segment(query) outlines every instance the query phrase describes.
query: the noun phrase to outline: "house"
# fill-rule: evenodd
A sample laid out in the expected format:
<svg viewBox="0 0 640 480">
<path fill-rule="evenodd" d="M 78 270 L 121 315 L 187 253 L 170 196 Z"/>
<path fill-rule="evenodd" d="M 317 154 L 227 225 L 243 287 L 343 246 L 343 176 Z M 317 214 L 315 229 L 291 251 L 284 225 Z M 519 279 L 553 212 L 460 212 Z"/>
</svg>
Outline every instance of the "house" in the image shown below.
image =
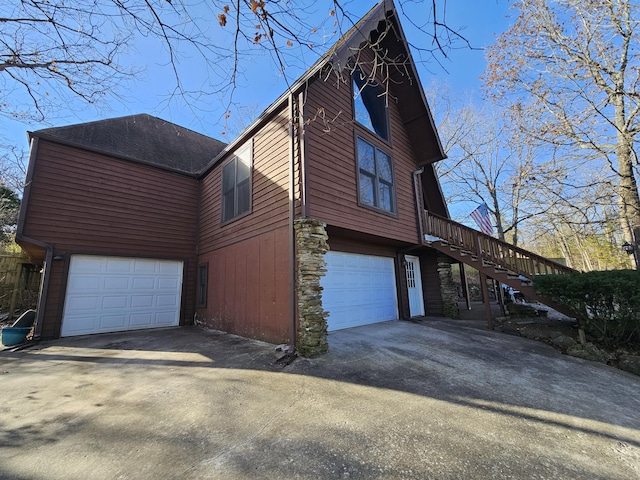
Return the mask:
<svg viewBox="0 0 640 480">
<path fill-rule="evenodd" d="M 442 315 L 456 303 L 449 265 L 453 260 L 424 241 L 424 209 L 445 219 L 449 216 L 433 165 L 445 157 L 393 3 L 385 0 L 376 6 L 236 139 L 228 145 L 148 115 L 138 115 L 31 132 L 31 155 L 16 241 L 45 268 L 35 334 L 41 339 L 96 333 L 199 323 L 215 329 L 272 342 L 296 344 L 303 353 L 311 355 L 327 350 L 327 330 L 429 314 Z"/>
</svg>

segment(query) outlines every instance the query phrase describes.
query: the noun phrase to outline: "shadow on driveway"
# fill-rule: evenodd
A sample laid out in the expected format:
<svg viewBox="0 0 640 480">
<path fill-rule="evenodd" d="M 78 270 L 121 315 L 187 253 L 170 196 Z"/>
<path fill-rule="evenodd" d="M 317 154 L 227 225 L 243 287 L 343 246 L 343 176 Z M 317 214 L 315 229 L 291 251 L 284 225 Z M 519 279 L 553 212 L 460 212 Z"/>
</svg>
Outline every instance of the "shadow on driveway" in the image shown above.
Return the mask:
<svg viewBox="0 0 640 480">
<path fill-rule="evenodd" d="M 285 475 L 291 478 L 637 478 L 640 474 L 640 378 L 609 367 L 565 356 L 545 344 L 484 330 L 481 323 L 429 319 L 421 323 L 391 322 L 330 333 L 330 353 L 315 359 L 299 359 L 285 368 L 275 364 L 274 345 L 192 327 L 69 338 L 43 343 L 24 351 L 0 353 L 3 415 L 0 419 L 0 478 L 272 478 Z"/>
</svg>

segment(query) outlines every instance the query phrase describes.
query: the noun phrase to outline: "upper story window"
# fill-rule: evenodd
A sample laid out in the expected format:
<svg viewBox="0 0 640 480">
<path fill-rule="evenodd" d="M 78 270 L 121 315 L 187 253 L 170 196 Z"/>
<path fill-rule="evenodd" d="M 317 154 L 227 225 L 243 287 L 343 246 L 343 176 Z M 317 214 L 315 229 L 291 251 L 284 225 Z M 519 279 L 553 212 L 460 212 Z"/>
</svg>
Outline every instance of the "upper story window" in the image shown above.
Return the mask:
<svg viewBox="0 0 640 480">
<path fill-rule="evenodd" d="M 383 139 L 389 141 L 389 127 L 388 112 L 385 92 L 382 87 L 373 81 L 359 69 L 356 69 L 352 75 L 353 81 L 354 113 L 356 121 Z"/>
<path fill-rule="evenodd" d="M 361 204 L 376 208 L 391 213 L 395 213 L 396 209 L 395 204 L 395 191 L 392 161 L 391 156 L 381 150 L 358 136 L 357 141 L 357 148 L 359 179 L 358 183 L 359 189 L 359 200 Z"/>
<path fill-rule="evenodd" d="M 222 169 L 222 222 L 226 222 L 250 212 L 251 208 L 251 181 L 252 159 L 252 149 L 250 144 L 241 150 L 226 163 Z"/>
</svg>

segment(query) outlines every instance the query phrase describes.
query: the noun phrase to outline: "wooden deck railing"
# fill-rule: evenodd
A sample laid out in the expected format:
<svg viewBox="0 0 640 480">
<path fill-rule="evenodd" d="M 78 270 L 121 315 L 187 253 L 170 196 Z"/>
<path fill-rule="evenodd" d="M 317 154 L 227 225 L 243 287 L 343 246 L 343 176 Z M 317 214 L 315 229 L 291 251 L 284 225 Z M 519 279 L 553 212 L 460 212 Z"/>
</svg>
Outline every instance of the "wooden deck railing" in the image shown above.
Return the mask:
<svg viewBox="0 0 640 480">
<path fill-rule="evenodd" d="M 574 270 L 551 260 L 510 244 L 451 220 L 434 214 L 425 210 L 425 234 L 438 238 L 464 253 L 492 263 L 510 271 L 531 279 L 536 275 L 547 274 L 560 274 L 573 272 Z"/>
</svg>

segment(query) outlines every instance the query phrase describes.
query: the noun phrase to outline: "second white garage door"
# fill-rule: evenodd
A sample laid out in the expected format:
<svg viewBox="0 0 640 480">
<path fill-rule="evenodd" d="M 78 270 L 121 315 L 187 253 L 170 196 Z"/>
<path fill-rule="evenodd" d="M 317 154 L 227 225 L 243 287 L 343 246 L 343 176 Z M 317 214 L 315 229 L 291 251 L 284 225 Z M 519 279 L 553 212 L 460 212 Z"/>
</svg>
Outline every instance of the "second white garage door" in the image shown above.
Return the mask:
<svg viewBox="0 0 640 480">
<path fill-rule="evenodd" d="M 72 255 L 70 264 L 62 325 L 61 336 L 69 336 L 171 326 L 178 326 L 181 300 L 183 264 L 179 261 L 101 256 Z"/>
<path fill-rule="evenodd" d="M 338 252 L 329 252 L 324 256 L 327 263 L 327 272 L 320 282 L 323 288 L 323 308 L 330 313 L 328 320 L 328 327 L 330 331 L 385 321 L 398 319 L 398 314 L 394 262 L 393 258 Z"/>
</svg>

